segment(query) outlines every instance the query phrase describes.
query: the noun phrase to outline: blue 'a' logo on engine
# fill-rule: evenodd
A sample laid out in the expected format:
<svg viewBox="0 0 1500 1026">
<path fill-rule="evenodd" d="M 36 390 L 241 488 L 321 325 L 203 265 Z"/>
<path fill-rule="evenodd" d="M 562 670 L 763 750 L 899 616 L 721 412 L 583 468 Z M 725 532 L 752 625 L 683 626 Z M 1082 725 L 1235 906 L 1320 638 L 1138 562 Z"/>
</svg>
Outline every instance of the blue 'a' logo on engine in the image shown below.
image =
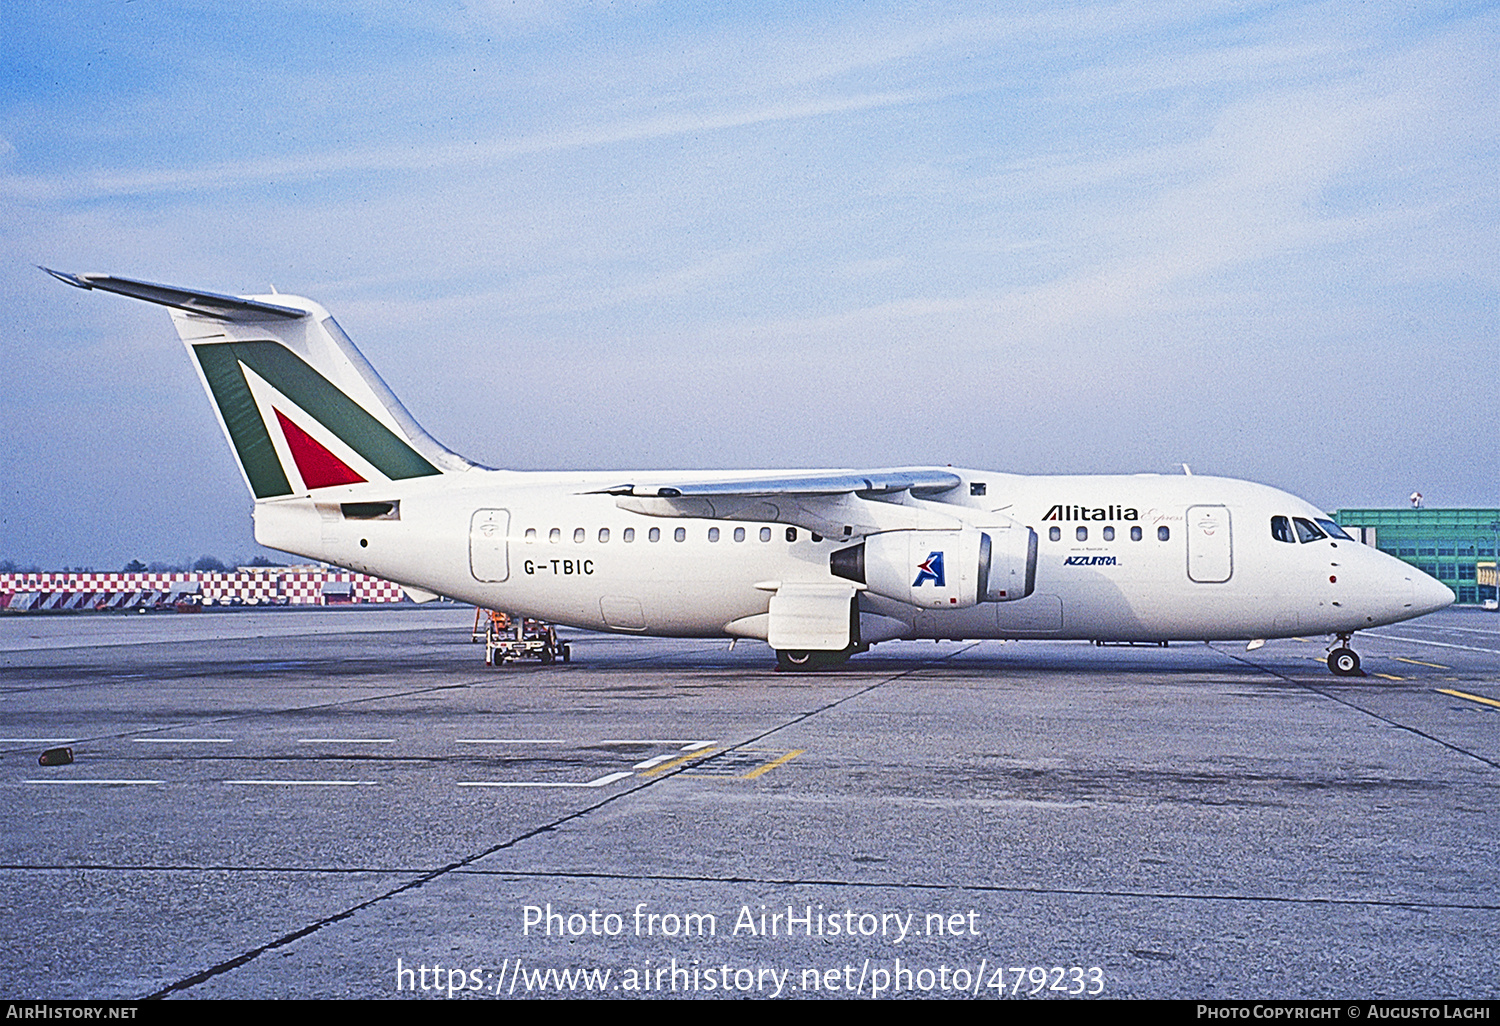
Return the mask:
<svg viewBox="0 0 1500 1026">
<path fill-rule="evenodd" d="M 918 587 L 927 581 L 932 581 L 937 588 L 945 588 L 945 577 L 943 563 L 943 551 L 932 551 L 926 559 L 918 565 L 919 572 L 911 587 Z"/>
</svg>

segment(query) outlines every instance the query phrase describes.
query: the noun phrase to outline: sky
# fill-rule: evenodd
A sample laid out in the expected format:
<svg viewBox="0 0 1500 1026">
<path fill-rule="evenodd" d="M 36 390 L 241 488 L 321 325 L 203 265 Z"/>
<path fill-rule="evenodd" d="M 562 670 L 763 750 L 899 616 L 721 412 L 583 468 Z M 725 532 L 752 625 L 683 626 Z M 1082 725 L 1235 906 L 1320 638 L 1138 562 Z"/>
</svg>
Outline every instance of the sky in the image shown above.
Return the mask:
<svg viewBox="0 0 1500 1026">
<path fill-rule="evenodd" d="M 1122 2 L 694 4 L 520 0 L 429 4 L 81 0 L 0 7 L 0 560 L 51 568 L 254 557 L 250 497 L 165 310 L 56 283 L 33 266 L 112 274 L 223 293 L 294 292 L 325 304 L 430 434 L 481 464 L 517 469 L 878 467 L 944 464 L 1029 474 L 1192 472 L 1259 480 L 1332 508 L 1401 505 L 1417 489 L 1431 507 L 1500 505 L 1500 5 L 1493 3 Z"/>
</svg>

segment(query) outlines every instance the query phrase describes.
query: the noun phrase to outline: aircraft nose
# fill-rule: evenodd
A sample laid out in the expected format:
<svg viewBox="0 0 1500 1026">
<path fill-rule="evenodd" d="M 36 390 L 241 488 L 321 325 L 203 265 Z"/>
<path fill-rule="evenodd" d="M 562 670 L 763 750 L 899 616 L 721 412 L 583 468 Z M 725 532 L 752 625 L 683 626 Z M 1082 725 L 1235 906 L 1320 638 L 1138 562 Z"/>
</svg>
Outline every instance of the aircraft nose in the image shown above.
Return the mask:
<svg viewBox="0 0 1500 1026">
<path fill-rule="evenodd" d="M 1415 615 L 1422 615 L 1447 607 L 1455 601 L 1456 596 L 1452 589 L 1425 573 L 1413 569 L 1411 578 L 1412 590 L 1412 605 Z"/>
</svg>

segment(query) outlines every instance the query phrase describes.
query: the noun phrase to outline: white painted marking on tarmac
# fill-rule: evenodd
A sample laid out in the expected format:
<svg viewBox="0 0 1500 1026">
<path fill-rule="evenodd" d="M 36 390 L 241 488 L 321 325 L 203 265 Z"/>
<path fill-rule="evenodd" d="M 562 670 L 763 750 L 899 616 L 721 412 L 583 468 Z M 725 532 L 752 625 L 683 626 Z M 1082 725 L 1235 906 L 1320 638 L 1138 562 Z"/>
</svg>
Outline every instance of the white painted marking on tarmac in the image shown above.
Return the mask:
<svg viewBox="0 0 1500 1026">
<path fill-rule="evenodd" d="M 683 746 L 680 751 L 693 751 L 714 745 L 715 741 L 711 740 L 705 740 L 692 742 Z"/>
<path fill-rule="evenodd" d="M 378 782 L 359 780 L 319 780 L 297 779 L 234 779 L 225 781 L 226 784 L 239 785 L 313 786 L 373 786 Z"/>
<path fill-rule="evenodd" d="M 40 779 L 27 779 L 26 783 L 47 784 L 111 785 L 160 785 L 164 782 L 160 780 L 138 779 L 98 779 L 76 778 L 42 778 Z"/>
<path fill-rule="evenodd" d="M 597 788 L 633 776 L 631 772 L 614 772 L 585 783 L 552 781 L 522 781 L 506 782 L 484 781 L 460 781 L 457 786 L 464 787 L 526 787 L 549 788 L 555 787 L 570 788 Z"/>
<path fill-rule="evenodd" d="M 558 745 L 565 744 L 566 740 L 556 739 L 497 738 L 461 739 L 454 739 L 457 744 L 527 744 Z"/>
<path fill-rule="evenodd" d="M 714 742 L 700 742 L 689 739 L 605 739 L 593 743 L 600 745 L 687 745 L 703 746 Z"/>
<path fill-rule="evenodd" d="M 1363 634 L 1387 640 L 1397 640 L 1405 642 L 1454 649 L 1492 654 L 1500 654 L 1500 650 L 1488 648 L 1460 645 L 1452 643 L 1433 641 L 1371 631 L 1364 631 Z"/>
<path fill-rule="evenodd" d="M 68 744 L 77 742 L 78 738 L 0 738 L 0 743 L 56 744 Z"/>
<path fill-rule="evenodd" d="M 396 739 L 382 738 L 302 738 L 299 743 L 312 744 L 388 744 L 395 743 Z"/>
<path fill-rule="evenodd" d="M 224 738 L 138 738 L 132 739 L 139 743 L 170 743 L 195 744 L 234 743 L 236 739 Z"/>
<path fill-rule="evenodd" d="M 640 770 L 648 769 L 667 761 L 677 757 L 675 753 L 669 753 L 654 757 L 633 765 L 633 769 Z"/>
</svg>

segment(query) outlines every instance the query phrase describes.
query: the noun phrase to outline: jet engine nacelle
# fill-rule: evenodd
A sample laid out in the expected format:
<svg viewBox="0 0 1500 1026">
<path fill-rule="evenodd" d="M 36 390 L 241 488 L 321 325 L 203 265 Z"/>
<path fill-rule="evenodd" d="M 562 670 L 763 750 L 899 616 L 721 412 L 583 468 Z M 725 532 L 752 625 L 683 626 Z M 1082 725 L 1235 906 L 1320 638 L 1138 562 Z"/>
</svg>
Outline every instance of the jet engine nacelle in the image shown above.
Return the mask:
<svg viewBox="0 0 1500 1026">
<path fill-rule="evenodd" d="M 830 570 L 835 576 L 865 584 L 872 593 L 924 608 L 965 608 L 984 601 L 1008 601 L 1023 598 L 1034 590 L 1038 538 L 1032 529 L 1018 525 L 1000 527 L 893 531 L 868 536 L 862 543 L 830 554 Z"/>
</svg>

